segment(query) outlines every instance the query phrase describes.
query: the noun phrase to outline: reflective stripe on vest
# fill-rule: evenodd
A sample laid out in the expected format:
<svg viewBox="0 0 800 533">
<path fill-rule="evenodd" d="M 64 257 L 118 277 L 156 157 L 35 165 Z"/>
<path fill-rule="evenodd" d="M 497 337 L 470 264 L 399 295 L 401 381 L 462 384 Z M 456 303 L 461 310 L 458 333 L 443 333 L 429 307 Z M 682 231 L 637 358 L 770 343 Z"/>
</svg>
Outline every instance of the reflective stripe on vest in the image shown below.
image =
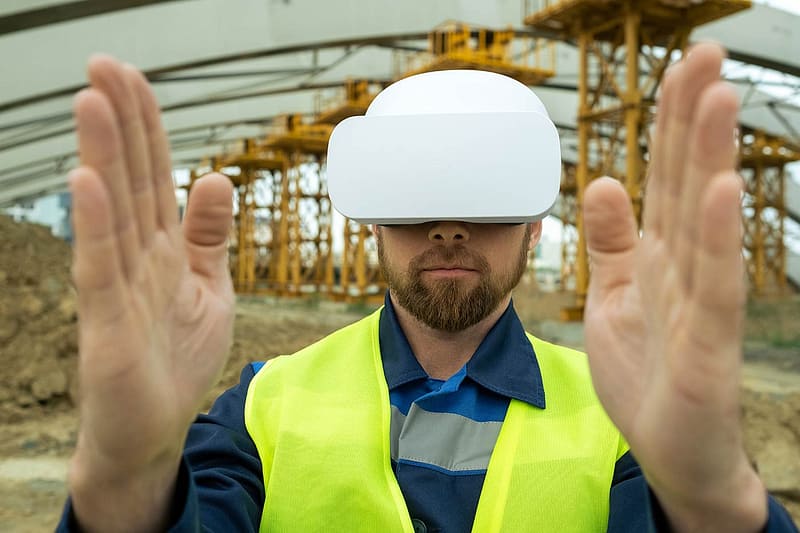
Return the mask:
<svg viewBox="0 0 800 533">
<path fill-rule="evenodd" d="M 391 405 L 380 356 L 378 333 L 380 310 L 360 321 L 340 330 L 293 355 L 272 359 L 251 381 L 245 404 L 245 424 L 257 447 L 262 463 L 266 494 L 260 532 L 411 532 L 415 531 L 391 466 Z M 473 532 L 575 532 L 606 531 L 610 486 L 616 460 L 627 451 L 627 446 L 604 412 L 594 394 L 585 355 L 530 337 L 539 363 L 547 399 L 546 410 L 512 399 L 489 463 L 474 522 Z"/>
</svg>

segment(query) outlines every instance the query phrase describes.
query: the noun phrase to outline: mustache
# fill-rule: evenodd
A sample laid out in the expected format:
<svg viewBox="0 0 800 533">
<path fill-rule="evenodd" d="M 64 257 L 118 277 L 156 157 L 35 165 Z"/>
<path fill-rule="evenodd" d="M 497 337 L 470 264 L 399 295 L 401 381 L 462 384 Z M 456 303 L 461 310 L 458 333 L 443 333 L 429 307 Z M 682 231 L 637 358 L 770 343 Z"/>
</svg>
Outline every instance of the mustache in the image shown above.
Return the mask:
<svg viewBox="0 0 800 533">
<path fill-rule="evenodd" d="M 411 273 L 418 274 L 427 269 L 445 264 L 464 268 L 477 271 L 484 274 L 490 270 L 489 264 L 485 257 L 478 253 L 468 249 L 462 245 L 448 246 L 437 245 L 414 257 L 409 264 L 409 270 Z"/>
</svg>

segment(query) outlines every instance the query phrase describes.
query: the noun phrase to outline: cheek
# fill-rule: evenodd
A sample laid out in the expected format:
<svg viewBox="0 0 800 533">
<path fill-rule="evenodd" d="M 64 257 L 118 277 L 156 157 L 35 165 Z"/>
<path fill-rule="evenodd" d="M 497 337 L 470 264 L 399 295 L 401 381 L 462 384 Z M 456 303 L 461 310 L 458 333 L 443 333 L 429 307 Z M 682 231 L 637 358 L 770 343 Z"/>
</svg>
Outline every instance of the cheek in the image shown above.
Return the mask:
<svg viewBox="0 0 800 533">
<path fill-rule="evenodd" d="M 529 246 L 527 241 L 523 242 L 524 235 L 516 234 L 511 235 L 497 236 L 496 239 L 485 248 L 485 256 L 491 267 L 494 272 L 504 272 L 516 269 L 519 262 L 521 254 L 529 255 Z"/>
<path fill-rule="evenodd" d="M 398 273 L 406 271 L 411 257 L 408 252 L 404 247 L 400 246 L 388 239 L 384 239 L 382 246 L 382 260 L 385 266 Z"/>
<path fill-rule="evenodd" d="M 420 237 L 413 232 L 407 231 L 396 230 L 391 232 L 384 231 L 382 238 L 385 255 L 390 259 L 394 261 L 406 261 L 406 262 L 426 249 L 428 244 L 425 236 Z"/>
</svg>

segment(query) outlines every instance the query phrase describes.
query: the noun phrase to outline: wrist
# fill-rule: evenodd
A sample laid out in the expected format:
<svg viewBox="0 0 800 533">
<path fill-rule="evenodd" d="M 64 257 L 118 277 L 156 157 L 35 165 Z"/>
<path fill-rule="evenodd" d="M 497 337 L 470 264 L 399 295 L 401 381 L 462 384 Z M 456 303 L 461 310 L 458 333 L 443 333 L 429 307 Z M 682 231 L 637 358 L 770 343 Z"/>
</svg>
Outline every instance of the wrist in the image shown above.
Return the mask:
<svg viewBox="0 0 800 533">
<path fill-rule="evenodd" d="M 150 464 L 134 468 L 129 465 L 120 468 L 108 469 L 95 457 L 86 461 L 87 456 L 76 450 L 71 460 L 68 481 L 69 492 L 75 517 L 82 531 L 93 532 L 163 531 L 167 529 L 181 457 L 165 457 Z"/>
<path fill-rule="evenodd" d="M 679 497 L 652 486 L 651 487 L 670 525 L 670 530 L 677 533 L 688 532 L 712 532 L 725 531 L 731 533 L 757 533 L 763 531 L 768 519 L 768 501 L 766 488 L 756 473 L 748 464 L 746 469 L 730 483 L 720 484 L 703 491 L 697 491 L 688 495 L 684 493 Z"/>
</svg>

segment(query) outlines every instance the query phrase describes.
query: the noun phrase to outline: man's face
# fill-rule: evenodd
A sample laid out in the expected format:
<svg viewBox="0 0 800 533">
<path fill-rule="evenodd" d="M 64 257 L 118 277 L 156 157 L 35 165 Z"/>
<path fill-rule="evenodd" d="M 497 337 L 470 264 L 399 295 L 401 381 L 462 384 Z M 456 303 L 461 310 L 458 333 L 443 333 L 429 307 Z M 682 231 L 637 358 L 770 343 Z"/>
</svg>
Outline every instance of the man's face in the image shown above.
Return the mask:
<svg viewBox="0 0 800 533">
<path fill-rule="evenodd" d="M 377 226 L 375 230 L 381 266 L 391 292 L 399 304 L 426 325 L 434 329 L 452 332 L 461 331 L 479 322 L 493 311 L 518 283 L 526 268 L 528 251 L 538 240 L 541 230 L 541 221 L 534 224 L 482 224 L 453 221 L 441 221 L 422 224 L 391 226 Z"/>
</svg>

